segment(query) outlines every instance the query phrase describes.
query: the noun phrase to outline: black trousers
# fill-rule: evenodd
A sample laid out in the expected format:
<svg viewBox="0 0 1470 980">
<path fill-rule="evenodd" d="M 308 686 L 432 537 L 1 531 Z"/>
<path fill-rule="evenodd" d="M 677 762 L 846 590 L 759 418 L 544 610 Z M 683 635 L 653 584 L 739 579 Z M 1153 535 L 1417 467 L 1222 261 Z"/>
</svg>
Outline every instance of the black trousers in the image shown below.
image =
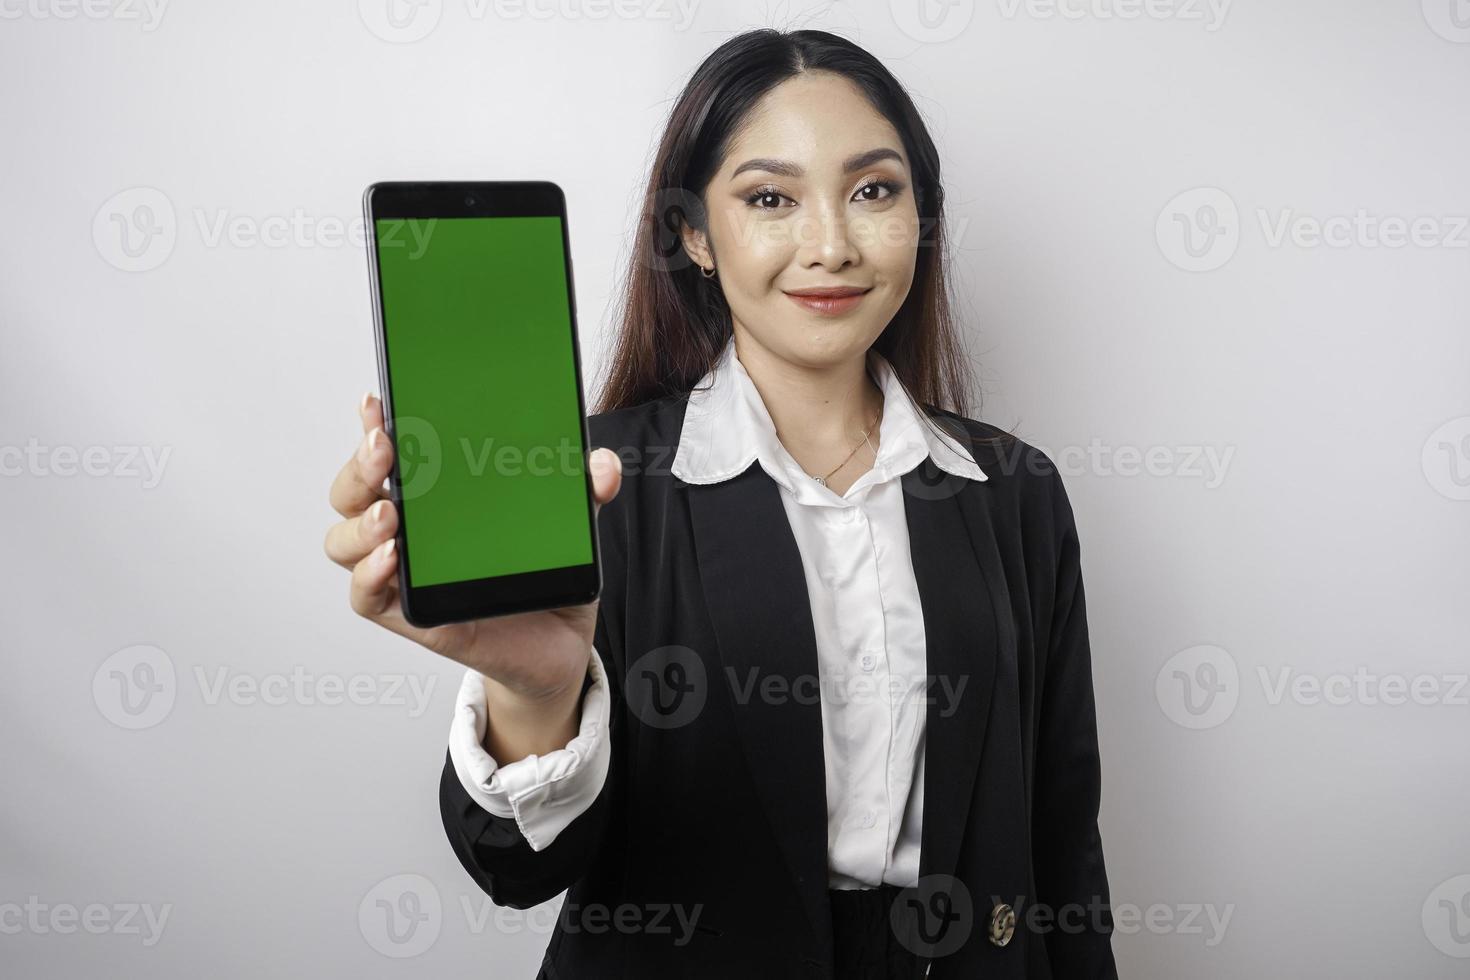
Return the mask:
<svg viewBox="0 0 1470 980">
<path fill-rule="evenodd" d="M 912 980 L 925 976 L 922 960 L 901 944 L 889 918 L 890 908 L 902 889 L 892 885 L 885 885 L 875 889 L 828 889 L 832 915 L 835 962 L 835 976 L 841 980 Z"/>
</svg>

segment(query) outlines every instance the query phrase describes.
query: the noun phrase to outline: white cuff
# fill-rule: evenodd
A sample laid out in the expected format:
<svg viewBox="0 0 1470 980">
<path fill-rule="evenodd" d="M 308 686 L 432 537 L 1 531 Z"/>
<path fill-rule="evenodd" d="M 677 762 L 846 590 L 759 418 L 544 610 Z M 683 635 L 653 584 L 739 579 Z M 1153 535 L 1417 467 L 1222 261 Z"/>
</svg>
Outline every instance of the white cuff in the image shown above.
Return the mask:
<svg viewBox="0 0 1470 980">
<path fill-rule="evenodd" d="M 593 646 L 589 666 L 592 683 L 585 693 L 578 734 L 563 749 L 556 749 L 543 756 L 532 755 L 506 766 L 500 766 L 482 747 L 488 723 L 484 676 L 471 668 L 466 671 L 460 687 L 450 733 L 449 753 L 457 775 L 466 792 L 489 813 L 504 818 L 513 818 L 534 852 L 547 848 L 562 831 L 593 804 L 605 782 L 612 751 L 608 731 L 610 712 L 608 685 L 601 658 Z"/>
</svg>

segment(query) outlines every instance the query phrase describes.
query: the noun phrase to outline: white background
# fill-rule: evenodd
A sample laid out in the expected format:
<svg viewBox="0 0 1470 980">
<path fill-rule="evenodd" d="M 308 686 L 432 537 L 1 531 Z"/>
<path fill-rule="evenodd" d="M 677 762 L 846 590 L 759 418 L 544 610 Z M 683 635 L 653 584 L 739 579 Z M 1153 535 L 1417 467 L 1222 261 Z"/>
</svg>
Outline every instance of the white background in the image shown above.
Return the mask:
<svg viewBox="0 0 1470 980">
<path fill-rule="evenodd" d="M 1081 529 L 1104 769 L 1102 831 L 1115 908 L 1134 912 L 1114 943 L 1123 977 L 1463 977 L 1470 966 L 1470 718 L 1465 595 L 1470 594 L 1470 183 L 1470 7 L 1461 0 L 1239 0 L 933 3 L 923 21 L 912 4 L 703 3 L 686 15 L 670 4 L 493 6 L 433 0 L 395 31 L 384 0 L 72 6 L 61 0 L 0 0 L 0 216 L 0 462 L 4 462 L 0 903 L 43 908 L 0 912 L 0 971 L 9 976 L 532 977 L 552 916 L 494 915 L 442 836 L 436 793 L 458 668 L 352 615 L 345 574 L 322 555 L 329 481 L 361 436 L 354 402 L 376 382 L 364 251 L 343 236 L 370 181 L 407 178 L 554 179 L 567 191 L 587 377 L 599 379 L 635 205 L 667 109 L 698 61 L 735 31 L 756 26 L 834 29 L 871 49 L 909 86 L 943 153 L 962 319 L 983 381 L 984 417 L 1047 449 L 1063 465 Z M 426 917 L 408 943 L 385 935 L 378 900 L 411 893 Z M 299 669 L 310 681 L 362 686 L 364 703 L 323 703 L 316 688 L 272 687 Z M 117 678 L 153 684 L 152 718 L 127 714 Z M 1396 704 L 1391 674 L 1434 694 Z M 154 937 L 129 903 L 169 916 Z M 1153 472 L 1131 472 L 1127 453 L 1152 454 Z M 68 924 L 90 904 L 99 935 Z M 116 221 L 135 222 L 128 255 Z"/>
</svg>

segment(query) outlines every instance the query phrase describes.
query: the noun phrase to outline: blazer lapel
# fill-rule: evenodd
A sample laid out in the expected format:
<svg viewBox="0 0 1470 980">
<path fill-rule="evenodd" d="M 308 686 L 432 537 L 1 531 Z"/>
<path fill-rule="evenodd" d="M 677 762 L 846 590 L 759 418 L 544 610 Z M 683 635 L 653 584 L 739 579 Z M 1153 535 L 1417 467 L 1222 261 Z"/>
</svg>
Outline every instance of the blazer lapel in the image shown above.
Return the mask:
<svg viewBox="0 0 1470 980">
<path fill-rule="evenodd" d="M 902 477 L 912 560 L 924 618 L 930 687 L 926 718 L 926 760 L 919 877 L 954 874 L 961 844 L 965 840 L 973 791 L 991 705 L 1001 633 L 996 615 L 1004 596 L 992 590 L 1001 586 L 999 558 L 980 494 L 986 492 L 986 485 L 945 474 L 928 459 Z"/>
<path fill-rule="evenodd" d="M 776 485 L 757 462 L 735 478 L 707 485 L 686 485 L 702 584 L 734 710 L 737 729 L 751 773 L 813 927 L 817 951 L 825 962 L 831 959 L 831 919 L 827 899 L 827 823 L 821 703 L 815 696 L 819 665 L 810 603 L 799 550 Z M 757 693 L 774 678 L 780 678 L 782 697 L 766 698 Z"/>
<path fill-rule="evenodd" d="M 827 830 L 821 704 L 800 694 L 820 674 L 815 635 L 800 554 L 775 483 L 756 462 L 739 476 L 709 485 L 686 485 L 702 582 L 741 741 L 758 791 L 808 913 L 820 955 L 831 961 L 831 918 L 827 900 Z M 926 761 L 920 876 L 953 875 L 966 829 L 991 703 L 1000 644 L 1014 638 L 1001 627 L 997 612 L 1008 605 L 989 517 L 979 497 L 985 486 L 943 473 L 927 458 L 902 478 L 912 560 L 925 626 L 930 700 L 926 710 Z M 783 698 L 740 697 L 740 691 L 758 690 L 770 678 L 780 678 Z"/>
</svg>

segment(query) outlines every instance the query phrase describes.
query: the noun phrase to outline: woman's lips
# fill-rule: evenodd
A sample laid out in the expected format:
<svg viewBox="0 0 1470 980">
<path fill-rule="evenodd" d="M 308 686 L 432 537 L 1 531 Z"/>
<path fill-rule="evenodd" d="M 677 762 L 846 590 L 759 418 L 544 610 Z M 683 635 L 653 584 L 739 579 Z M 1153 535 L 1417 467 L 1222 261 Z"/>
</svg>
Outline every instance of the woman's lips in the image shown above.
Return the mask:
<svg viewBox="0 0 1470 980">
<path fill-rule="evenodd" d="M 819 315 L 834 316 L 846 313 L 858 306 L 870 290 L 857 291 L 843 290 L 804 294 L 788 292 L 784 294 L 801 307 Z"/>
</svg>

